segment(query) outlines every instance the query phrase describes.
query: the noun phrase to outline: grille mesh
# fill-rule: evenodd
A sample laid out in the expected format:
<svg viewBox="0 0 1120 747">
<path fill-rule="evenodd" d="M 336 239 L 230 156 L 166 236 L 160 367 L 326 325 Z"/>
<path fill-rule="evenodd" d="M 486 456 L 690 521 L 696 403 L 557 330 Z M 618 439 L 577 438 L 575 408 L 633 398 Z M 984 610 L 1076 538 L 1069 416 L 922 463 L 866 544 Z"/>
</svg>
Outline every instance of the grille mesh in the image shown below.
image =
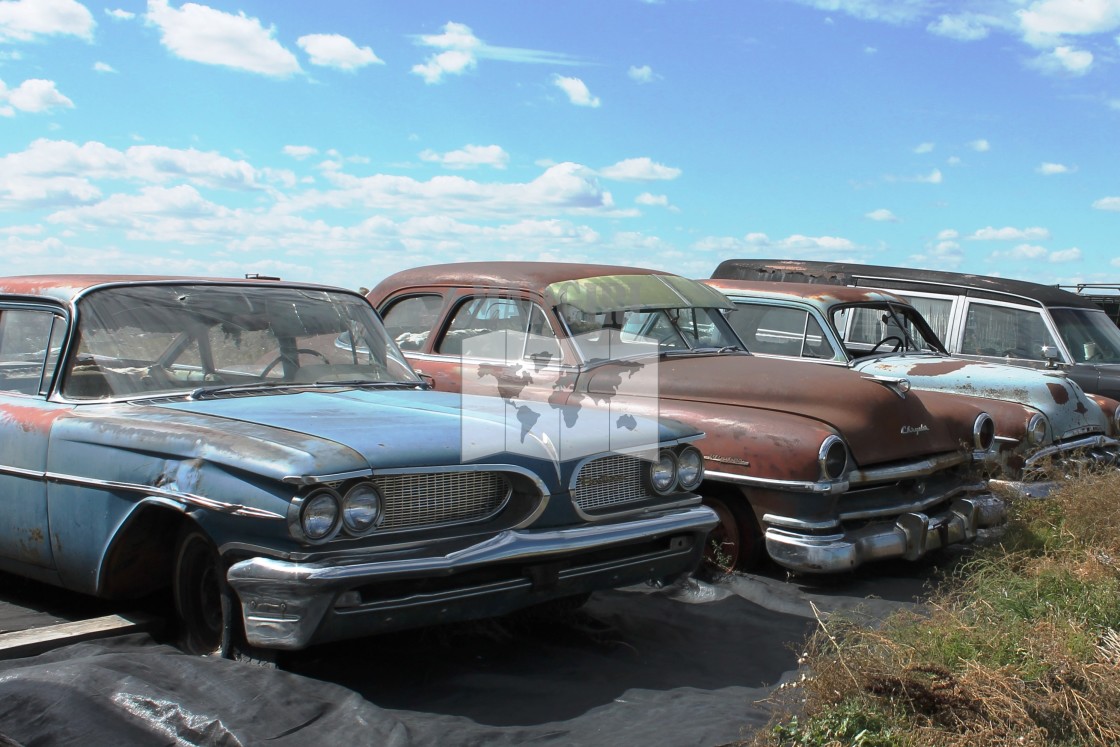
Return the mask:
<svg viewBox="0 0 1120 747">
<path fill-rule="evenodd" d="M 504 504 L 510 493 L 510 485 L 499 472 L 468 471 L 424 474 L 378 476 L 374 481 L 383 498 L 383 516 L 379 526 L 382 530 L 405 529 L 482 520 L 496 513 Z"/>
<path fill-rule="evenodd" d="M 572 493 L 573 499 L 579 508 L 585 511 L 591 511 L 650 498 L 650 494 L 643 484 L 642 474 L 644 466 L 649 463 L 635 457 L 622 455 L 612 455 L 588 462 L 581 468 Z"/>
</svg>

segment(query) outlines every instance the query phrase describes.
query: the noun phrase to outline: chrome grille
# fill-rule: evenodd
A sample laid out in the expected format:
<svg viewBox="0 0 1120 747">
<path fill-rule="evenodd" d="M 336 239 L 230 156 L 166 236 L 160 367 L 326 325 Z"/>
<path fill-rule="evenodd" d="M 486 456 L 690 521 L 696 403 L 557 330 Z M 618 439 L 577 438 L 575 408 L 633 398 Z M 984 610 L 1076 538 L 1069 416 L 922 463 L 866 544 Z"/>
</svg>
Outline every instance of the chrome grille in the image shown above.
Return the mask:
<svg viewBox="0 0 1120 747">
<path fill-rule="evenodd" d="M 649 463 L 635 457 L 622 455 L 613 455 L 586 462 L 581 469 L 572 492 L 572 498 L 581 510 L 590 511 L 646 499 L 651 497 L 644 484 L 642 477 L 643 469 Z"/>
<path fill-rule="evenodd" d="M 379 476 L 373 480 L 383 498 L 383 516 L 378 528 L 382 530 L 405 529 L 477 521 L 490 517 L 499 511 L 510 496 L 511 486 L 499 472 L 465 471 Z"/>
</svg>

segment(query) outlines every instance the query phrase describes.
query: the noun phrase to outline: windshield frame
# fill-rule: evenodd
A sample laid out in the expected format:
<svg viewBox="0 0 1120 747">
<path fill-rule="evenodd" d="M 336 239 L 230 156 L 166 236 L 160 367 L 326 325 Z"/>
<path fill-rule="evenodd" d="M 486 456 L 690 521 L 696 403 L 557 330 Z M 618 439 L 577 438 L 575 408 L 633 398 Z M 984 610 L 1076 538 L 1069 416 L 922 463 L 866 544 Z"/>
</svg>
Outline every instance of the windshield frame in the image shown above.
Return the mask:
<svg viewBox="0 0 1120 747">
<path fill-rule="evenodd" d="M 385 330 L 369 302 L 359 294 L 337 288 L 309 286 L 184 280 L 112 284 L 92 288 L 74 299 L 71 334 L 57 392 L 60 400 L 84 403 L 186 396 L 203 391 L 261 389 L 319 386 L 332 381 L 338 386 L 395 383 L 411 387 L 424 385 Z M 339 350 L 335 341 L 342 331 L 357 331 L 361 345 Z"/>
<path fill-rule="evenodd" d="M 1120 365 L 1120 329 L 1102 309 L 1094 309 L 1074 307 L 1049 307 L 1047 310 L 1068 361 L 1075 365 Z M 1090 357 L 1086 345 L 1092 343 L 1097 345 L 1099 350 L 1103 341 L 1113 348 L 1114 356 L 1109 358 L 1094 359 Z M 1086 323 L 1076 327 L 1080 330 L 1092 330 L 1092 339 L 1072 339 L 1071 332 L 1076 326 L 1070 323 L 1076 318 Z M 1083 354 L 1075 355 L 1079 350 Z"/>
</svg>

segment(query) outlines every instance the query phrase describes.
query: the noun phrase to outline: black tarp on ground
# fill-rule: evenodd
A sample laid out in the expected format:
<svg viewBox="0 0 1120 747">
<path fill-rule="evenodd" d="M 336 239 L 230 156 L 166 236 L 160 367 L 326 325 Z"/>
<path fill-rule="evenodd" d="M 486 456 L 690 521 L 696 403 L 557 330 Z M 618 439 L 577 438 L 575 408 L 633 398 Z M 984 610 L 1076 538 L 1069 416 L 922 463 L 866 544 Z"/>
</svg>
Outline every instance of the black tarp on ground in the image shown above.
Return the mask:
<svg viewBox="0 0 1120 747">
<path fill-rule="evenodd" d="M 766 696 L 796 669 L 797 646 L 814 624 L 814 614 L 859 606 L 873 619 L 920 594 L 921 578 L 906 571 L 898 577 L 855 577 L 812 588 L 788 582 L 779 576 L 737 576 L 716 585 L 600 593 L 578 614 L 547 618 L 516 617 L 467 625 L 428 629 L 317 648 L 287 657 L 282 671 L 215 659 L 192 657 L 140 635 L 73 645 L 37 657 L 0 662 L 0 734 L 19 745 L 275 744 L 280 745 L 507 745 L 531 743 L 566 745 L 722 745 L 749 735 L 770 717 Z"/>
</svg>

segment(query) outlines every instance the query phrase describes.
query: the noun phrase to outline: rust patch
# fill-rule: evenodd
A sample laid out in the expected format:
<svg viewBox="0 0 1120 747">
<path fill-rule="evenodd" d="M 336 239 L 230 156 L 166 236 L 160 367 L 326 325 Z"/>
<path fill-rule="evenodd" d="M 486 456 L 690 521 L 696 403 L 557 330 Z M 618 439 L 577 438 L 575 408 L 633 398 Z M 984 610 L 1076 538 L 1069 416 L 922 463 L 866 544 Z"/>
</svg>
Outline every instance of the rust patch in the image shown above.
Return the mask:
<svg viewBox="0 0 1120 747">
<path fill-rule="evenodd" d="M 1046 383 L 1056 404 L 1063 405 L 1069 401 L 1069 392 L 1064 386 L 1054 383 Z M 1084 412 L 1084 408 L 1082 405 L 1080 412 Z"/>
<path fill-rule="evenodd" d="M 907 371 L 907 375 L 917 376 L 921 375 L 930 376 L 934 376 L 943 375 L 955 372 L 972 365 L 972 361 L 958 360 L 944 361 L 930 363 L 919 363 L 914 365 Z"/>
<path fill-rule="evenodd" d="M 67 410 L 10 404 L 0 405 L 0 420 L 9 422 L 15 425 L 25 432 L 49 432 L 53 421 L 67 412 Z"/>
<path fill-rule="evenodd" d="M 29 533 L 30 539 L 35 542 L 40 543 L 43 541 L 44 537 L 42 530 L 39 528 L 32 528 Z"/>
</svg>

